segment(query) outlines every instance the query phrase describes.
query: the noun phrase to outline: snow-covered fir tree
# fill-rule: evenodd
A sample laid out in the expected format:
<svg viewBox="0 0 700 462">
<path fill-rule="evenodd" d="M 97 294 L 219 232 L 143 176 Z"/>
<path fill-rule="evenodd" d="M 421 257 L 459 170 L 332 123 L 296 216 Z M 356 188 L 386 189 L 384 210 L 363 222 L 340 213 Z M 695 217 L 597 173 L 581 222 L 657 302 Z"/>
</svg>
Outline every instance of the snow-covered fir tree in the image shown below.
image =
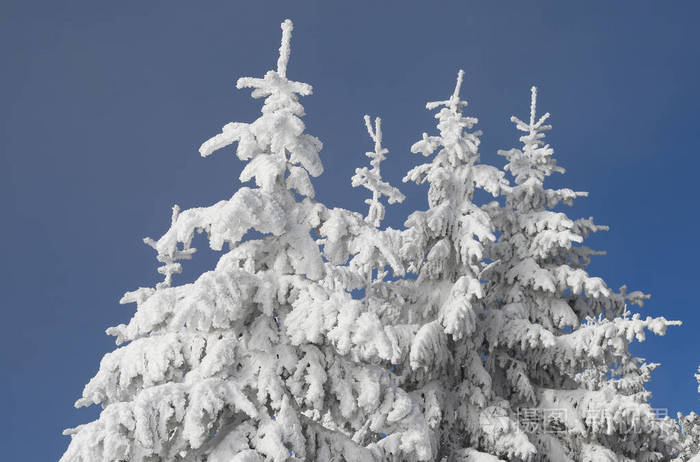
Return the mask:
<svg viewBox="0 0 700 462">
<path fill-rule="evenodd" d="M 493 261 L 481 275 L 488 283 L 486 302 L 488 308 L 483 319 L 485 363 L 493 382 L 494 392 L 519 410 L 521 422 L 538 451 L 531 460 L 553 461 L 631 461 L 668 460 L 674 449 L 674 423 L 669 418 L 660 420 L 647 402 L 650 394 L 643 387 L 655 365 L 630 355 L 629 344 L 634 340 L 644 341 L 646 330 L 663 336 L 668 325 L 677 324 L 662 318 L 641 317 L 629 311 L 628 305 L 640 305 L 648 297 L 640 292 L 627 292 L 624 286 L 617 292 L 609 288 L 602 279 L 590 276 L 586 270 L 592 256 L 602 254 L 580 244 L 591 233 L 608 228 L 594 224 L 592 218 L 574 220 L 555 208 L 561 204 L 571 205 L 574 199 L 588 194 L 565 189 L 548 189 L 542 184 L 551 174 L 564 171 L 553 158 L 553 150 L 544 140 L 549 113 L 536 117 L 537 88 L 532 87 L 529 121 L 511 118 L 520 132 L 523 147 L 499 152 L 508 159 L 505 168 L 515 179 L 515 186 L 503 188 L 505 203 L 503 207 L 494 203 L 487 207 L 500 233 L 498 241 L 489 247 L 488 257 Z"/>
<path fill-rule="evenodd" d="M 260 78 L 239 78 L 237 88 L 253 88 L 253 97 L 265 99 L 261 117 L 252 123 L 231 123 L 199 149 L 203 156 L 237 142 L 236 155 L 247 163 L 240 176 L 242 182 L 254 180 L 256 187 L 243 187 L 228 200 L 180 212 L 175 206 L 171 228 L 159 239 L 146 241 L 157 250 L 165 280 L 154 288 L 142 288 L 124 295 L 122 303 L 137 302 L 137 311 L 128 324 L 107 329 L 124 346 L 105 356 L 95 377 L 89 382 L 76 406 L 99 404 L 104 408 L 98 420 L 67 431 L 73 438 L 62 462 L 137 461 L 203 461 L 207 462 L 313 460 L 430 460 L 429 444 L 420 409 L 395 383 L 390 370 L 374 363 L 395 360 L 398 340 L 361 301 L 353 300 L 347 288 L 364 287 L 367 279 L 353 267 L 335 268 L 333 261 L 345 262 L 351 253 L 359 255 L 362 271 L 399 258 L 381 254 L 389 248 L 373 237 L 379 217 L 377 193 L 389 192 L 390 200 L 400 200 L 398 192 L 385 190 L 376 170 L 367 173 L 368 183 L 375 193 L 369 222 L 357 213 L 328 209 L 313 200 L 314 191 L 310 178 L 323 172 L 319 154 L 322 142 L 304 132 L 303 109 L 297 97 L 311 95 L 311 86 L 286 78 L 292 23 L 287 20 L 282 24 L 283 36 L 277 68 Z M 181 270 L 179 260 L 190 258 L 195 250 L 190 246 L 195 233 L 204 231 L 213 250 L 228 248 L 212 271 L 207 271 L 190 284 L 171 286 L 172 276 Z M 252 228 L 263 237 L 241 241 Z M 365 252 L 376 242 L 377 254 Z"/>
<path fill-rule="evenodd" d="M 402 316 L 407 322 L 416 324 L 417 332 L 411 344 L 410 363 L 411 376 L 406 385 L 418 395 L 433 435 L 437 460 L 476 459 L 482 451 L 506 457 L 525 457 L 534 450 L 514 421 L 508 419 L 496 428 L 490 425 L 482 426 L 481 414 L 489 405 L 508 406 L 504 401 L 494 402 L 490 376 L 484 368 L 481 353 L 480 337 L 476 335 L 477 319 L 483 311 L 483 289 L 479 276 L 483 268 L 484 244 L 494 239 L 494 228 L 489 215 L 472 202 L 476 187 L 497 195 L 503 185 L 503 174 L 493 167 L 478 164 L 481 131 L 473 129 L 478 119 L 461 114 L 467 103 L 459 98 L 464 73 L 460 69 L 454 91 L 448 100 L 427 103 L 427 109 L 436 111 L 438 135 L 430 136 L 424 133 L 422 139 L 412 146 L 411 151 L 429 157 L 430 161 L 415 167 L 405 176 L 404 180 L 428 185 L 428 210 L 414 212 L 408 218 L 400 255 L 417 278 L 403 284 L 409 289 L 402 307 Z"/>
<path fill-rule="evenodd" d="M 680 413 L 677 415 L 680 427 L 680 431 L 681 449 L 679 453 L 677 461 L 683 461 L 700 462 L 700 416 L 695 412 L 690 412 L 687 416 Z M 700 366 L 695 376 L 698 383 L 698 391 L 700 394 Z"/>
<path fill-rule="evenodd" d="M 630 355 L 628 343 L 644 338 L 645 329 L 661 335 L 672 322 L 630 314 L 627 306 L 647 298 L 639 292 L 613 291 L 585 270 L 593 251 L 579 244 L 589 233 L 604 229 L 588 219 L 572 220 L 553 208 L 585 194 L 544 188 L 543 179 L 559 170 L 543 140 L 548 115 L 536 120 L 534 90 L 529 124 L 514 118 L 525 147 L 504 152 L 516 185 L 511 187 L 500 169 L 479 163 L 479 131 L 474 129 L 478 119 L 462 114 L 467 103 L 460 98 L 463 71 L 449 99 L 426 104 L 436 112 L 437 135 L 425 134 L 410 150 L 429 159 L 409 172 L 403 179 L 428 186 L 428 209 L 410 214 L 403 230 L 381 227 L 386 205 L 404 201 L 404 194 L 381 178 L 381 164 L 389 151 L 383 145 L 381 119 L 364 118 L 371 142 L 370 166 L 356 169 L 351 184 L 369 190 L 367 214 L 327 207 L 316 198 L 312 180 L 323 172 L 320 140 L 305 132 L 300 96 L 312 95 L 311 85 L 287 79 L 292 23 L 285 20 L 277 67 L 260 78 L 241 77 L 236 87 L 252 89 L 253 98 L 264 98 L 261 117 L 251 123 L 230 123 L 199 148 L 203 157 L 234 143 L 237 157 L 245 163 L 239 179 L 248 184 L 217 204 L 182 211 L 175 205 L 170 228 L 158 239 L 144 239 L 156 251 L 163 282 L 125 294 L 121 303 L 136 303 L 136 311 L 129 323 L 107 329 L 120 347 L 106 355 L 75 406 L 102 405 L 98 420 L 66 431 L 72 439 L 60 462 L 438 461 L 442 462 L 667 460 L 679 448 L 673 421 L 655 419 L 644 385 L 655 366 Z M 183 261 L 195 257 L 194 234 L 205 233 L 211 248 L 221 254 L 216 266 L 188 284 L 175 285 Z M 481 206 L 473 201 L 478 188 L 504 200 Z M 523 410 L 547 417 L 540 426 L 522 425 Z"/>
</svg>

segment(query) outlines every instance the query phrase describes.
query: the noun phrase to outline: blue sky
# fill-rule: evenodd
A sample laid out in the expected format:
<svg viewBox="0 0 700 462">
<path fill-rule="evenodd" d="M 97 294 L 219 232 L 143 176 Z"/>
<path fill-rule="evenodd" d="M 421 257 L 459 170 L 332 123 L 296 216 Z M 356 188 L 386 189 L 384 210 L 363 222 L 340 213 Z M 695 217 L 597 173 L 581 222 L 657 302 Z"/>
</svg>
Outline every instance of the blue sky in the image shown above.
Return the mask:
<svg viewBox="0 0 700 462">
<path fill-rule="evenodd" d="M 75 410 L 71 406 L 113 343 L 103 329 L 127 321 L 135 308 L 116 303 L 125 291 L 157 282 L 154 252 L 140 241 L 145 236 L 158 237 L 168 228 L 171 205 L 203 206 L 233 195 L 242 165 L 228 150 L 202 160 L 196 148 L 228 121 L 250 121 L 257 117 L 260 103 L 233 86 L 239 76 L 259 76 L 275 66 L 280 36 L 279 23 L 288 16 L 296 22 L 288 77 L 313 84 L 315 94 L 304 99 L 308 132 L 322 139 L 325 174 L 315 181 L 318 198 L 327 204 L 365 211 L 365 193 L 349 186 L 354 167 L 367 164 L 363 153 L 372 147 L 361 120 L 364 113 L 383 117 L 384 143 L 391 151 L 382 171 L 394 185 L 417 160 L 408 150 L 424 131 L 435 132 L 432 114 L 424 109 L 425 102 L 450 96 L 459 67 L 467 72 L 462 94 L 470 103 L 467 112 L 480 118 L 482 162 L 504 165 L 496 150 L 517 145 L 517 134 L 508 119 L 513 114 L 526 118 L 530 85 L 540 87 L 539 109 L 552 113 L 551 141 L 560 164 L 568 170 L 549 184 L 591 192 L 571 210 L 571 216 L 593 216 L 612 230 L 592 238 L 589 245 L 609 252 L 592 263 L 591 271 L 616 288 L 623 284 L 653 294 L 641 312 L 685 321 L 662 338 L 650 338 L 633 351 L 661 365 L 651 380 L 652 404 L 676 412 L 700 408 L 693 374 L 700 362 L 700 314 L 695 290 L 700 280 L 698 173 L 700 58 L 696 2 L 592 2 L 360 1 L 170 2 L 5 1 L 0 5 L 0 196 L 3 226 L 0 242 L 3 333 L 0 337 L 0 436 L 6 460 L 42 461 L 58 459 L 68 442 L 60 430 L 94 419 L 97 409 Z M 411 209 L 425 206 L 423 189 L 401 184 L 407 203 L 389 208 L 387 223 L 398 228 Z M 201 253 L 178 281 L 189 281 L 215 261 L 200 240 Z"/>
</svg>

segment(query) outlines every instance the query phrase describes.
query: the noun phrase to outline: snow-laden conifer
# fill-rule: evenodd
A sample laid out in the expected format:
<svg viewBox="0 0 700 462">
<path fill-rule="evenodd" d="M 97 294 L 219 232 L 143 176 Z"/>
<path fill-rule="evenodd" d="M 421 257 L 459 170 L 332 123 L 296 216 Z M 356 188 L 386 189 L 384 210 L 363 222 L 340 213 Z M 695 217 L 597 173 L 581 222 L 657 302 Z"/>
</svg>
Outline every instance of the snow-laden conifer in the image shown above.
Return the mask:
<svg viewBox="0 0 700 462">
<path fill-rule="evenodd" d="M 399 340 L 361 301 L 353 300 L 346 288 L 363 279 L 347 267 L 335 267 L 329 260 L 343 260 L 358 247 L 356 238 L 378 232 L 358 214 L 335 212 L 314 201 L 314 190 L 310 179 L 323 171 L 319 155 L 322 142 L 304 132 L 304 110 L 297 97 L 311 95 L 311 86 L 286 78 L 292 23 L 288 20 L 282 24 L 283 36 L 277 69 L 266 73 L 264 78 L 239 78 L 237 88 L 253 88 L 253 98 L 265 98 L 261 117 L 252 123 L 230 123 L 199 149 L 203 156 L 236 142 L 236 155 L 247 163 L 240 176 L 242 182 L 253 180 L 256 187 L 242 187 L 230 198 L 214 205 L 182 211 L 175 207 L 170 229 L 158 240 L 146 240 L 157 252 L 165 280 L 154 288 L 142 288 L 124 295 L 123 303 L 137 302 L 137 311 L 128 324 L 107 329 L 121 347 L 105 356 L 95 377 L 89 382 L 76 406 L 99 404 L 104 408 L 98 420 L 67 431 L 73 438 L 62 462 L 139 461 L 228 461 L 345 460 L 430 460 L 429 442 L 420 410 L 407 393 L 396 386 L 393 376 L 380 362 L 396 361 Z M 172 287 L 172 275 L 181 271 L 179 260 L 190 258 L 194 252 L 191 243 L 196 232 L 206 232 L 211 249 L 224 252 L 215 267 L 189 284 Z M 390 245 L 365 259 L 370 266 L 385 251 L 390 254 Z M 242 240 L 248 230 L 254 230 L 262 237 Z M 371 238 L 364 247 L 381 246 L 381 239 Z M 381 259 L 395 262 L 401 272 L 398 257 Z M 318 244 L 324 243 L 325 259 Z"/>
<path fill-rule="evenodd" d="M 408 384 L 421 398 L 423 408 L 434 436 L 438 460 L 479 460 L 480 454 L 489 453 L 504 457 L 526 457 L 533 449 L 517 426 L 506 402 L 497 400 L 491 391 L 491 378 L 483 366 L 476 329 L 478 317 L 482 314 L 483 287 L 478 277 L 483 268 L 484 244 L 494 239 L 494 228 L 489 216 L 472 201 L 476 187 L 497 195 L 503 184 L 503 174 L 493 167 L 479 164 L 479 131 L 473 129 L 478 119 L 463 115 L 462 110 L 468 104 L 459 97 L 464 73 L 459 71 L 455 90 L 448 100 L 427 103 L 427 110 L 436 109 L 438 135 L 430 136 L 426 133 L 410 150 L 431 159 L 409 171 L 404 180 L 428 185 L 428 210 L 413 212 L 407 220 L 401 254 L 417 278 L 406 283 L 411 289 L 403 306 L 405 320 L 416 324 L 417 332 L 411 344 L 410 359 L 411 376 Z M 480 418 L 482 411 L 490 405 L 500 406 L 506 415 L 496 427 Z"/>
<path fill-rule="evenodd" d="M 553 173 L 564 171 L 553 158 L 553 150 L 544 140 L 549 113 L 536 117 L 537 90 L 533 86 L 529 121 L 525 122 L 515 117 L 511 119 L 523 134 L 520 139 L 524 147 L 498 152 L 508 160 L 505 168 L 515 179 L 515 186 L 504 188 L 505 205 L 488 208 L 500 234 L 498 241 L 489 247 L 488 257 L 493 261 L 481 275 L 488 283 L 486 298 L 488 309 L 483 319 L 484 349 L 486 368 L 492 378 L 494 392 L 518 409 L 530 441 L 538 450 L 530 460 L 561 462 L 668 460 L 674 449 L 673 422 L 669 419 L 658 419 L 647 401 L 650 395 L 643 385 L 657 364 L 649 364 L 631 355 L 629 345 L 633 340 L 644 341 L 646 330 L 662 336 L 669 325 L 679 324 L 662 318 L 642 317 L 629 311 L 628 304 L 640 305 L 648 297 L 640 292 L 627 292 L 624 286 L 616 293 L 601 279 L 586 272 L 591 256 L 602 254 L 580 244 L 591 233 L 608 228 L 594 224 L 592 218 L 573 220 L 555 208 L 587 194 L 565 189 L 546 189 L 542 182 Z"/>
<path fill-rule="evenodd" d="M 677 415 L 679 424 L 681 446 L 677 459 L 673 462 L 700 462 L 700 416 L 694 411 L 684 416 L 680 411 Z M 700 366 L 695 376 L 698 383 L 698 391 L 700 394 Z"/>
</svg>

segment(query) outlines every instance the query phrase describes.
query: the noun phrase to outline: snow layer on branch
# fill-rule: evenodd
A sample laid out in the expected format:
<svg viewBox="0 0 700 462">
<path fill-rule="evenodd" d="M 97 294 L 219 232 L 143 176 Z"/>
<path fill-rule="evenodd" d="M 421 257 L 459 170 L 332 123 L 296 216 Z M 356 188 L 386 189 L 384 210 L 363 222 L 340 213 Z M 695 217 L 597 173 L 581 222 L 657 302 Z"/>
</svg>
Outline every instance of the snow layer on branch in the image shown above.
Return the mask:
<svg viewBox="0 0 700 462">
<path fill-rule="evenodd" d="M 240 188 L 229 201 L 221 201 L 210 207 L 193 208 L 180 213 L 172 227 L 157 241 L 156 250 L 162 254 L 172 255 L 177 249 L 177 245 L 181 243 L 185 248 L 189 247 L 196 231 L 205 231 L 208 236 L 211 248 L 215 250 L 221 250 L 225 242 L 235 246 L 250 228 L 264 234 L 269 233 L 278 235 L 283 233 L 288 216 L 281 205 L 273 196 L 262 191 L 245 188 Z"/>
<path fill-rule="evenodd" d="M 226 406 L 254 417 L 258 414 L 256 408 L 233 383 L 214 378 L 191 384 L 183 383 L 168 383 L 143 391 L 133 402 L 115 403 L 106 407 L 97 421 L 65 431 L 73 436 L 73 441 L 61 461 L 79 461 L 116 460 L 145 461 L 156 455 L 170 452 L 174 455 L 183 450 L 199 448 L 209 435 L 209 428 L 201 421 L 204 415 L 215 416 Z M 179 423 L 181 430 L 175 434 L 170 433 L 173 421 Z"/>
<path fill-rule="evenodd" d="M 496 457 L 487 453 L 480 452 L 473 449 L 469 448 L 457 451 L 455 461 L 458 462 L 503 462 L 503 460 Z"/>
</svg>

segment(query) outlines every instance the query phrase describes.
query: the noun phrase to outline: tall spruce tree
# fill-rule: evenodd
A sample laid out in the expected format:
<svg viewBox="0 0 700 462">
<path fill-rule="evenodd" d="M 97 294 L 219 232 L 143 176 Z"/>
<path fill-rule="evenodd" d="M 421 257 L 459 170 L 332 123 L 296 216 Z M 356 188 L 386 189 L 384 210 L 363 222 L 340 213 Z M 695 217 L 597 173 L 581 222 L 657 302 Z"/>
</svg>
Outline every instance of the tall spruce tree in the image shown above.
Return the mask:
<svg viewBox="0 0 700 462">
<path fill-rule="evenodd" d="M 472 130 L 478 119 L 462 115 L 462 109 L 468 105 L 459 95 L 464 73 L 460 69 L 455 90 L 448 100 L 427 103 L 426 109 L 436 109 L 438 136 L 424 136 L 411 147 L 411 151 L 432 159 L 408 172 L 404 180 L 428 185 L 428 210 L 414 212 L 408 217 L 401 254 L 418 278 L 409 282 L 414 294 L 404 302 L 405 319 L 419 326 L 410 350 L 411 387 L 419 393 L 431 428 L 435 433 L 438 458 L 476 460 L 480 451 L 506 457 L 527 457 L 534 450 L 509 414 L 506 402 L 494 402 L 490 375 L 483 365 L 479 336 L 475 334 L 479 318 L 483 313 L 483 288 L 479 278 L 483 268 L 484 244 L 494 239 L 494 227 L 489 216 L 473 202 L 475 187 L 497 195 L 503 185 L 503 174 L 493 167 L 478 164 L 481 131 Z M 503 406 L 506 419 L 497 426 L 489 425 L 479 418 L 488 405 Z"/>
<path fill-rule="evenodd" d="M 382 244 L 376 254 L 361 253 L 375 242 L 377 211 L 367 223 L 358 213 L 329 209 L 313 200 L 314 190 L 310 178 L 323 172 L 319 154 L 322 142 L 304 132 L 303 109 L 297 97 L 311 95 L 311 86 L 287 79 L 292 22 L 282 23 L 283 35 L 277 69 L 259 78 L 239 78 L 237 88 L 252 88 L 254 98 L 265 98 L 261 117 L 252 123 L 231 123 L 199 149 L 203 156 L 237 142 L 236 156 L 247 163 L 240 176 L 242 182 L 254 180 L 256 187 L 242 187 L 229 199 L 210 206 L 181 211 L 175 206 L 170 229 L 159 240 L 145 239 L 157 252 L 165 280 L 154 288 L 142 288 L 126 294 L 121 303 L 137 302 L 137 311 L 128 324 L 107 329 L 121 347 L 103 358 L 98 373 L 87 385 L 77 406 L 100 404 L 104 408 L 97 421 L 66 431 L 73 438 L 61 462 L 138 461 L 242 461 L 333 460 L 339 461 L 430 460 L 430 446 L 420 409 L 406 392 L 396 386 L 391 372 L 380 363 L 396 360 L 398 340 L 360 300 L 353 300 L 346 287 L 363 286 L 366 280 L 344 262 L 353 253 L 363 254 L 363 267 L 380 267 L 383 261 L 400 263 L 397 257 L 381 256 L 390 249 Z M 192 240 L 196 232 L 206 232 L 212 250 L 224 251 L 214 270 L 205 272 L 192 283 L 173 287 L 171 278 L 182 270 L 180 260 L 193 257 Z M 261 237 L 242 240 L 250 229 Z"/>
<path fill-rule="evenodd" d="M 646 330 L 663 336 L 668 325 L 679 324 L 662 318 L 643 318 L 628 311 L 628 304 L 640 305 L 648 297 L 640 292 L 612 291 L 600 278 L 590 276 L 586 270 L 592 256 L 602 254 L 580 244 L 590 233 L 608 229 L 593 223 L 592 218 L 573 220 L 555 209 L 560 204 L 571 205 L 574 199 L 588 194 L 565 189 L 548 189 L 542 184 L 551 174 L 564 171 L 553 158 L 553 150 L 544 140 L 549 114 L 536 117 L 537 90 L 533 86 L 529 122 L 511 117 L 521 135 L 523 147 L 499 152 L 508 159 L 505 168 L 515 178 L 515 186 L 504 188 L 504 207 L 492 205 L 488 209 L 501 236 L 489 249 L 488 256 L 493 261 L 481 275 L 488 283 L 486 302 L 488 307 L 483 322 L 485 363 L 493 381 L 494 392 L 519 409 L 521 421 L 538 453 L 531 460 L 553 461 L 635 461 L 668 460 L 675 447 L 672 420 L 659 420 L 647 401 L 650 395 L 643 387 L 655 365 L 631 356 L 628 345 L 635 339 L 643 342 Z"/>
</svg>

